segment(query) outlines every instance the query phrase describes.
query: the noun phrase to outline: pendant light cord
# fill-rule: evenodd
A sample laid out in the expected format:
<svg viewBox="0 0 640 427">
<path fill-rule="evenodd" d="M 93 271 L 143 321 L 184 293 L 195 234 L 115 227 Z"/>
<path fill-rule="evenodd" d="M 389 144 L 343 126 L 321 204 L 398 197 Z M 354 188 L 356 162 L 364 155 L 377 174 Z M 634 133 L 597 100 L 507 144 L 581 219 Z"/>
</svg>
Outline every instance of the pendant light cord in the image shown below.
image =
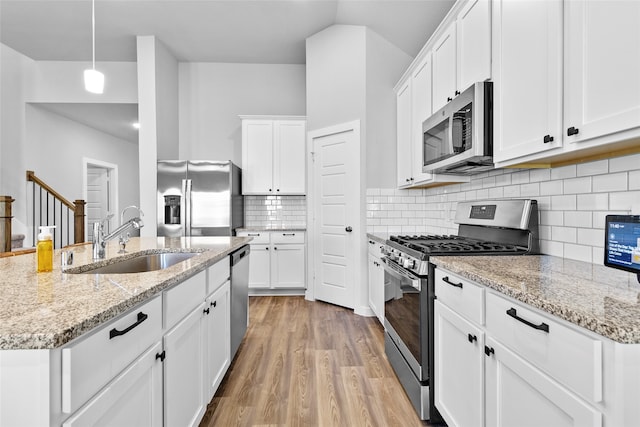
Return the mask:
<svg viewBox="0 0 640 427">
<path fill-rule="evenodd" d="M 92 64 L 94 71 L 95 69 L 95 0 L 92 0 Z"/>
</svg>

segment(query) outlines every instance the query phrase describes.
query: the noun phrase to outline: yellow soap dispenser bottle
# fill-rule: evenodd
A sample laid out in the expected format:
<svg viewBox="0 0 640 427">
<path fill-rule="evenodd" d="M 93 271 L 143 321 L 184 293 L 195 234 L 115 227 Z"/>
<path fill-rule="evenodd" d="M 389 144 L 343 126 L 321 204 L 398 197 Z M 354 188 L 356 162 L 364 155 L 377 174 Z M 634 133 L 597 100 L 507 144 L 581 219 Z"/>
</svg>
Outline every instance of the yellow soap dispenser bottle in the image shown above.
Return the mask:
<svg viewBox="0 0 640 427">
<path fill-rule="evenodd" d="M 50 272 L 53 268 L 53 238 L 51 230 L 56 226 L 40 226 L 40 232 L 38 235 L 38 240 L 36 248 L 37 260 L 37 272 Z"/>
</svg>

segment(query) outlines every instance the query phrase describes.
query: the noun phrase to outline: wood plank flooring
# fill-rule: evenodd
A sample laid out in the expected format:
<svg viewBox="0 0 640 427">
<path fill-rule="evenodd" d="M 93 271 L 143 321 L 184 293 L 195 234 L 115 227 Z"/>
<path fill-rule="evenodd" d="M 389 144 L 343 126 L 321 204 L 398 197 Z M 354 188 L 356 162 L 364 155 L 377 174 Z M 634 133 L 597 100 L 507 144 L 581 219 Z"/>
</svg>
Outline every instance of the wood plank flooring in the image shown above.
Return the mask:
<svg viewBox="0 0 640 427">
<path fill-rule="evenodd" d="M 428 426 L 419 420 L 385 356 L 383 329 L 376 318 L 369 318 L 356 315 L 351 310 L 321 302 L 310 302 L 301 297 L 250 297 L 250 326 L 236 358 L 208 408 L 200 427 L 237 426 L 390 426 Z"/>
</svg>

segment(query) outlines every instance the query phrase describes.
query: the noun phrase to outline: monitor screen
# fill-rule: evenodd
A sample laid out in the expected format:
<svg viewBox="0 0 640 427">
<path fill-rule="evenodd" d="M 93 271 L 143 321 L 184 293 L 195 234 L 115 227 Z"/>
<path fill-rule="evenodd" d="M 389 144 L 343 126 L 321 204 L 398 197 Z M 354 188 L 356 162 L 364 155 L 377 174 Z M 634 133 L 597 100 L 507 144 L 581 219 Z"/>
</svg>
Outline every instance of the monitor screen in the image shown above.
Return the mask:
<svg viewBox="0 0 640 427">
<path fill-rule="evenodd" d="M 640 274 L 640 216 L 624 215 L 606 215 L 605 232 L 605 254 L 604 265 Z"/>
</svg>

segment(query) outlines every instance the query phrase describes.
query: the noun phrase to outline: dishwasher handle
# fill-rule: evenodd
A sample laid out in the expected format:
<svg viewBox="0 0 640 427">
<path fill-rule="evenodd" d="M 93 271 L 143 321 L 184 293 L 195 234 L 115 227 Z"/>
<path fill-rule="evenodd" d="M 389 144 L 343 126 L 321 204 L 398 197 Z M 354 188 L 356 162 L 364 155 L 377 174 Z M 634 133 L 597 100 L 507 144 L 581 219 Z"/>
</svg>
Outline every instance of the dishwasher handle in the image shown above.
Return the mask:
<svg viewBox="0 0 640 427">
<path fill-rule="evenodd" d="M 249 245 L 245 245 L 245 246 L 231 254 L 231 265 L 232 267 L 236 265 L 244 258 L 249 255 L 250 250 L 250 246 Z"/>
</svg>

